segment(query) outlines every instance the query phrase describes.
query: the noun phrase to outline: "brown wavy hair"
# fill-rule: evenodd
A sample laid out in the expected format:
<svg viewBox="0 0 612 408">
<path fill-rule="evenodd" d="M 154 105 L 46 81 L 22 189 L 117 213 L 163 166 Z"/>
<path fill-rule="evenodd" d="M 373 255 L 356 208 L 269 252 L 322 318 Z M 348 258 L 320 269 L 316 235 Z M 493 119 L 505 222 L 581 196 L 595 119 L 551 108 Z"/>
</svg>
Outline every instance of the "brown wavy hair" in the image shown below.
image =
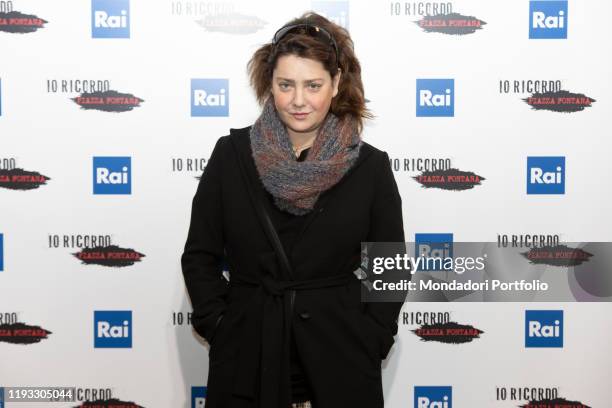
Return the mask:
<svg viewBox="0 0 612 408">
<path fill-rule="evenodd" d="M 337 95 L 332 99 L 330 111 L 341 118 L 349 114 L 357 120 L 359 133 L 363 127 L 363 119 L 370 119 L 375 116 L 366 108 L 363 86 L 361 78 L 361 67 L 354 51 L 354 45 L 347 30 L 313 11 L 309 11 L 290 21 L 283 26 L 306 23 L 314 24 L 328 31 L 334 38 L 338 47 L 339 61 L 336 61 L 336 54 L 334 48 L 327 42 L 304 33 L 292 31 L 285 35 L 276 45 L 269 43 L 262 46 L 254 53 L 247 65 L 250 83 L 254 90 L 259 104 L 263 106 L 270 95 L 272 83 L 272 74 L 279 57 L 285 55 L 293 55 L 314 60 L 321 62 L 332 78 L 337 72 L 337 67 L 341 68 L 341 76 Z"/>
</svg>

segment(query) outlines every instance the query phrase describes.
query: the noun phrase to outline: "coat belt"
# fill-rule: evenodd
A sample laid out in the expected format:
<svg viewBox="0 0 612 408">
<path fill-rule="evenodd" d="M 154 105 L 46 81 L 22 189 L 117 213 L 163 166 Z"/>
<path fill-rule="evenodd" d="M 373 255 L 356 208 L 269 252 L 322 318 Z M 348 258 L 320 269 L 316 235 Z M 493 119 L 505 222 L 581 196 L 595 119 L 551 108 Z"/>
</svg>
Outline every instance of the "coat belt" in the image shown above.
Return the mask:
<svg viewBox="0 0 612 408">
<path fill-rule="evenodd" d="M 260 408 L 288 408 L 291 402 L 290 365 L 290 342 L 292 313 L 290 290 L 305 290 L 347 285 L 354 276 L 349 272 L 316 279 L 302 280 L 279 280 L 276 260 L 269 257 L 263 263 L 262 273 L 259 278 L 237 275 L 230 275 L 230 284 L 237 286 L 255 287 L 252 302 L 246 306 L 245 315 L 246 319 L 244 335 L 240 340 L 237 357 L 240 369 L 236 369 L 232 393 L 253 399 L 258 398 Z"/>
</svg>

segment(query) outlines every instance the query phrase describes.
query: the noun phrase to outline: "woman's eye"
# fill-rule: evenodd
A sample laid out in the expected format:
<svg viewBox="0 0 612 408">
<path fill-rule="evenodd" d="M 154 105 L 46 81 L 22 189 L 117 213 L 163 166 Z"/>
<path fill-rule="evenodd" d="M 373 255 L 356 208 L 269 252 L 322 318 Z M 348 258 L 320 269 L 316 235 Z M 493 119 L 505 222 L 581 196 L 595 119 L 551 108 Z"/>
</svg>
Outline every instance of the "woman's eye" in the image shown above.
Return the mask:
<svg viewBox="0 0 612 408">
<path fill-rule="evenodd" d="M 311 88 L 313 89 L 317 89 L 321 87 L 321 85 L 319 84 L 310 84 Z"/>
<path fill-rule="evenodd" d="M 287 86 L 288 88 L 289 84 L 285 83 L 281 83 L 280 85 L 279 83 L 279 87 L 282 89 L 286 89 Z"/>
</svg>

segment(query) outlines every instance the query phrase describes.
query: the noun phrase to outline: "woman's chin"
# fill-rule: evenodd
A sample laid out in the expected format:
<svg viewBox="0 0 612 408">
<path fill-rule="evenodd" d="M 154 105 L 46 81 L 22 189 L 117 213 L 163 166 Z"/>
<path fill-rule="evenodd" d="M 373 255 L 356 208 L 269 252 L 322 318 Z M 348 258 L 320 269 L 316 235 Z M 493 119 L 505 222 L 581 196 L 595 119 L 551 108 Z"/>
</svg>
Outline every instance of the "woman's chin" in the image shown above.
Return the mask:
<svg viewBox="0 0 612 408">
<path fill-rule="evenodd" d="M 306 124 L 306 122 L 293 119 L 289 121 L 291 122 L 286 123 L 287 127 L 291 129 L 292 131 L 300 133 L 303 133 L 312 131 L 315 127 L 309 120 Z"/>
</svg>

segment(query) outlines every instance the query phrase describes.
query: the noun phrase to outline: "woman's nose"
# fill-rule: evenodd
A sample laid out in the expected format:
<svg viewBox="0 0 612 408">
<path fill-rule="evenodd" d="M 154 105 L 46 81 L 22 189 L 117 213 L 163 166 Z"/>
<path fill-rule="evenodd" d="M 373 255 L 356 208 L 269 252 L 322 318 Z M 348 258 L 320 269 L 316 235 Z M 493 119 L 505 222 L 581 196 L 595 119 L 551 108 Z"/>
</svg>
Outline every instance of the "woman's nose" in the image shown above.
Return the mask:
<svg viewBox="0 0 612 408">
<path fill-rule="evenodd" d="M 304 104 L 304 99 L 303 90 L 296 86 L 294 95 L 293 104 L 298 107 L 305 105 Z"/>
</svg>

